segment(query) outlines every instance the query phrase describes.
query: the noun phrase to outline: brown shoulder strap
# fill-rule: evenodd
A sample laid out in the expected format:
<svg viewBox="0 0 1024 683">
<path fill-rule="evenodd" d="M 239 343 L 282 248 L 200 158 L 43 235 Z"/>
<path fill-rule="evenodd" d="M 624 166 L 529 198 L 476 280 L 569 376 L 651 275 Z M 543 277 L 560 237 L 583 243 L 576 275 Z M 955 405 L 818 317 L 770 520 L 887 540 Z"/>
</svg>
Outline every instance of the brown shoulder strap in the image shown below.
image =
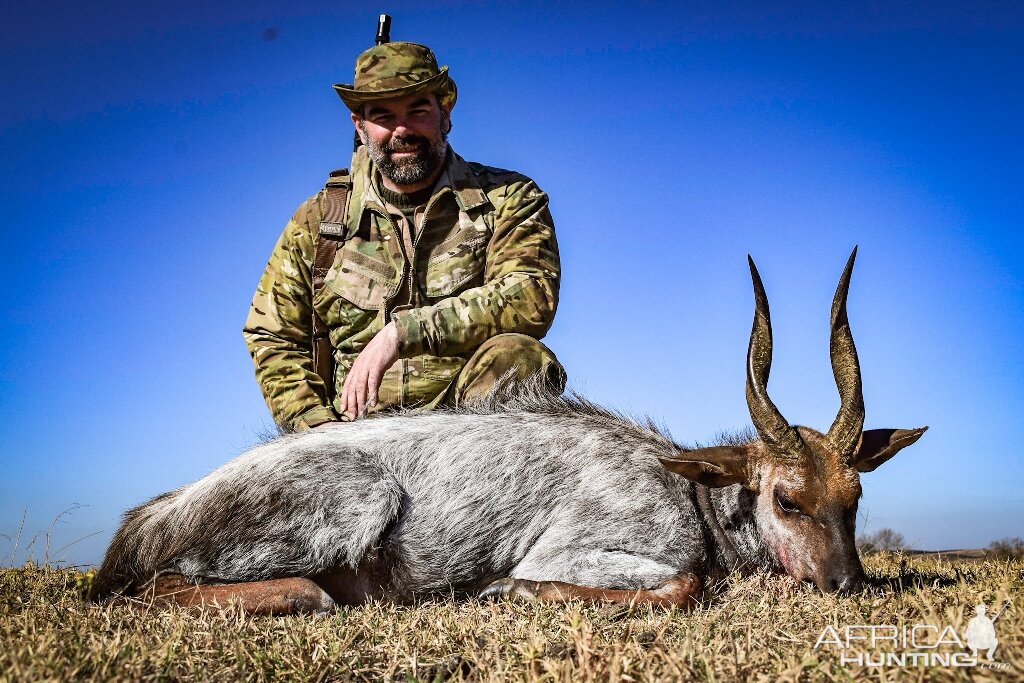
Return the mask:
<svg viewBox="0 0 1024 683">
<path fill-rule="evenodd" d="M 321 203 L 321 218 L 316 239 L 313 274 L 313 289 L 315 294 L 323 283 L 327 273 L 333 263 L 338 246 L 343 240 L 346 231 L 348 198 L 351 188 L 351 180 L 346 168 L 332 172 L 325 187 Z"/>
<path fill-rule="evenodd" d="M 321 204 L 321 220 L 315 240 L 315 248 L 312 277 L 312 294 L 314 299 L 323 285 L 327 274 L 333 264 L 339 247 L 344 241 L 347 218 L 348 199 L 351 188 L 351 180 L 346 168 L 331 173 L 325 188 Z M 326 324 L 313 307 L 312 316 L 313 371 L 322 378 L 327 388 L 327 398 L 330 402 L 334 396 L 334 372 L 333 353 Z"/>
</svg>

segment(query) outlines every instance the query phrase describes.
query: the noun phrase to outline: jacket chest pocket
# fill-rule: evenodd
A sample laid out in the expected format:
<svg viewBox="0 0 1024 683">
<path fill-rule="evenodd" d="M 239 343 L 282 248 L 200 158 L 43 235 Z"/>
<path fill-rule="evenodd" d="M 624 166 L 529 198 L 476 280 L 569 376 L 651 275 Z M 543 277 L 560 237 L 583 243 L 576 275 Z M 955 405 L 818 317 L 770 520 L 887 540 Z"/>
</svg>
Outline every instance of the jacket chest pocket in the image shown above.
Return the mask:
<svg viewBox="0 0 1024 683">
<path fill-rule="evenodd" d="M 486 263 L 486 249 L 490 233 L 483 221 L 479 218 L 476 222 L 462 221 L 450 235 L 431 249 L 426 269 L 426 296 L 433 298 L 449 296 L 461 290 L 482 284 L 484 270 Z"/>
<path fill-rule="evenodd" d="M 325 279 L 325 285 L 338 295 L 361 309 L 372 310 L 380 310 L 389 298 L 393 297 L 397 291 L 400 283 L 400 276 L 383 242 L 366 240 L 356 237 L 347 241 L 339 251 L 334 264 Z"/>
</svg>

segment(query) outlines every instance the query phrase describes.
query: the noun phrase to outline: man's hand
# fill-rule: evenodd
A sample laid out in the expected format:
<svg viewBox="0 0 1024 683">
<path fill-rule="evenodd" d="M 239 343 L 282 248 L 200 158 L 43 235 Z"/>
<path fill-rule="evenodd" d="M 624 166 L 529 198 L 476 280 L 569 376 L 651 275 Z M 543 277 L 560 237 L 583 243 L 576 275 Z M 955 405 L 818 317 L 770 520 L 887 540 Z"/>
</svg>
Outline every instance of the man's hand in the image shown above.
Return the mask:
<svg viewBox="0 0 1024 683">
<path fill-rule="evenodd" d="M 359 354 L 345 380 L 340 400 L 341 412 L 353 420 L 365 416 L 367 409 L 376 404 L 379 387 L 384 373 L 399 357 L 397 329 L 391 321 L 376 335 Z"/>
</svg>

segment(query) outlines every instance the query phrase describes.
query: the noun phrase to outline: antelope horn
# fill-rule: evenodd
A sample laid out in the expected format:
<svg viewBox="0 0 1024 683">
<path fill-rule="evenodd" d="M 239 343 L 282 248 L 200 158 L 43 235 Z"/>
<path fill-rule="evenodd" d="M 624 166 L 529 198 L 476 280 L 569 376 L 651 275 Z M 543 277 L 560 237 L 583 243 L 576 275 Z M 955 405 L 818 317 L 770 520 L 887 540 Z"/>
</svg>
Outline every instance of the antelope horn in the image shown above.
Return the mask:
<svg viewBox="0 0 1024 683">
<path fill-rule="evenodd" d="M 846 305 L 851 275 L 857 251 L 856 246 L 849 257 L 835 294 L 831 311 L 831 321 L 830 354 L 834 375 L 841 399 L 841 404 L 836 418 L 826 435 L 826 444 L 841 455 L 850 457 L 862 434 L 865 412 L 859 363 L 855 346 L 849 324 Z"/>
<path fill-rule="evenodd" d="M 761 279 L 752 258 L 747 255 L 755 294 L 755 312 L 747 358 L 746 391 L 747 404 L 753 424 L 765 445 L 775 454 L 796 456 L 804 451 L 804 444 L 796 430 L 788 423 L 768 397 L 767 386 L 772 356 L 772 334 L 768 301 Z"/>
</svg>

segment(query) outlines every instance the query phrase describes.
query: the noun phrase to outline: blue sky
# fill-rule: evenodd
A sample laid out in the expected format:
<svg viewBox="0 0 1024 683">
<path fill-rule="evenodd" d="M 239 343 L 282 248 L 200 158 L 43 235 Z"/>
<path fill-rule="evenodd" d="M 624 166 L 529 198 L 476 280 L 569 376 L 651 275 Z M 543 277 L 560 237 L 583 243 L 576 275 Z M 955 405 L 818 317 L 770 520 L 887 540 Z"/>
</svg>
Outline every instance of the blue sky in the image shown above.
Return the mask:
<svg viewBox="0 0 1024 683">
<path fill-rule="evenodd" d="M 892 526 L 920 548 L 977 546 L 1024 531 L 1024 463 L 1015 428 L 1024 410 L 1024 281 L 1023 236 L 1024 13 L 1016 3 L 663 3 L 388 3 L 274 3 L 257 1 L 214 3 L 9 3 L 0 11 L 7 34 L 1 44 L 0 209 L 8 263 L 0 326 L 0 533 L 14 535 L 25 517 L 21 547 L 73 504 L 52 530 L 50 558 L 81 564 L 97 563 L 123 509 L 201 476 L 254 442 L 270 422 L 239 333 L 253 289 L 280 230 L 299 202 L 320 188 L 328 170 L 347 165 L 352 129 L 330 83 L 350 81 L 354 56 L 371 44 L 378 12 L 393 14 L 392 38 L 430 44 L 460 86 L 451 143 L 465 158 L 523 171 L 549 192 L 563 256 L 562 300 L 548 343 L 561 358 L 575 386 L 599 402 L 663 421 L 680 441 L 698 441 L 747 424 L 743 363 L 753 310 L 745 254 L 756 258 L 772 305 L 776 347 L 770 393 L 792 422 L 827 429 L 839 404 L 828 361 L 828 305 L 852 245 L 861 245 L 848 308 L 863 367 L 868 427 L 932 427 L 919 443 L 864 479 L 867 530 Z M 0 562 L 21 561 L 22 553 L 0 539 Z"/>
</svg>

